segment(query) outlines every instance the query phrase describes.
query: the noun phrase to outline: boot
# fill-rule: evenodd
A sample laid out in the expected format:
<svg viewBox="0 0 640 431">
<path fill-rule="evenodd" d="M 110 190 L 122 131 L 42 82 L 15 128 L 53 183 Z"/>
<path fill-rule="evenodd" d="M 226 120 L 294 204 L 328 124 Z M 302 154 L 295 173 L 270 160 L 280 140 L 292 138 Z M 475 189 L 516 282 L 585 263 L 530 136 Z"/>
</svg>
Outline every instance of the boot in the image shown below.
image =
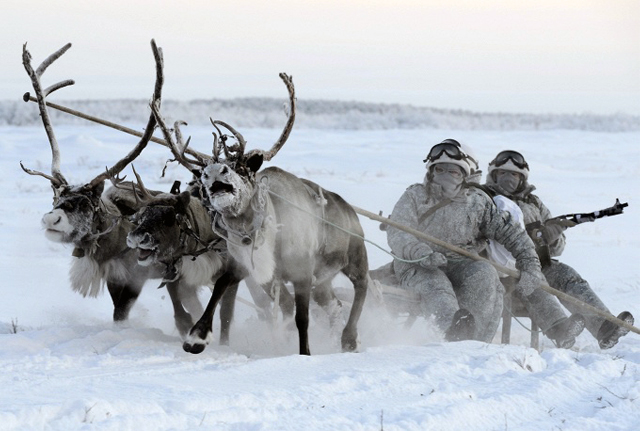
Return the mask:
<svg viewBox="0 0 640 431">
<path fill-rule="evenodd" d="M 450 341 L 458 341 L 469 340 L 474 338 L 476 326 L 474 317 L 467 309 L 458 309 L 455 313 L 452 319 L 452 323 L 445 333 L 445 340 Z"/>
<path fill-rule="evenodd" d="M 563 318 L 557 322 L 549 329 L 545 335 L 552 340 L 553 340 L 557 347 L 562 348 L 569 349 L 575 344 L 576 338 L 583 330 L 585 326 L 585 322 L 584 317 L 580 314 L 576 313 L 567 318 Z"/>
<path fill-rule="evenodd" d="M 601 349 L 608 349 L 614 346 L 618 342 L 619 338 L 625 335 L 629 332 L 629 329 L 619 326 L 612 322 L 605 320 L 602 324 L 597 334 L 596 340 L 597 339 Z M 632 325 L 634 324 L 634 317 L 629 311 L 623 311 L 616 317 Z"/>
</svg>

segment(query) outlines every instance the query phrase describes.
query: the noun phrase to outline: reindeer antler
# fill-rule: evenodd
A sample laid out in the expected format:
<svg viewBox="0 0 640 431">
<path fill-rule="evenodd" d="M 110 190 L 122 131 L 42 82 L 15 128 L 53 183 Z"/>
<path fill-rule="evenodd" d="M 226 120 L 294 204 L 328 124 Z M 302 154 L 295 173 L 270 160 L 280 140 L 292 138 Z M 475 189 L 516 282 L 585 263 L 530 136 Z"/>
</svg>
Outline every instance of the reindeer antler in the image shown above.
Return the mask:
<svg viewBox="0 0 640 431">
<path fill-rule="evenodd" d="M 235 153 L 234 157 L 236 160 L 241 158 L 244 154 L 244 151 L 246 147 L 246 141 L 242 135 L 236 130 L 231 126 L 225 122 L 220 120 L 214 120 L 210 119 L 213 125 L 220 134 L 221 135 L 222 145 L 225 155 L 227 159 L 231 158 L 231 152 Z M 225 137 L 217 126 L 220 125 L 231 132 L 238 143 L 230 147 L 227 146 L 225 142 Z M 215 153 L 215 147 L 214 150 Z"/>
<path fill-rule="evenodd" d="M 108 169 L 103 173 L 99 175 L 90 182 L 87 187 L 93 187 L 106 179 L 113 178 L 137 157 L 139 156 L 148 143 L 152 136 L 156 126 L 156 118 L 153 112 L 153 106 L 160 106 L 162 88 L 164 81 L 163 69 L 164 65 L 163 57 L 161 48 L 157 47 L 155 40 L 151 39 L 151 44 L 156 66 L 156 79 L 153 96 L 150 104 L 152 112 L 150 116 L 143 135 L 139 142 L 129 154 L 115 164 L 112 168 Z"/>
<path fill-rule="evenodd" d="M 246 141 L 242 135 L 225 121 L 209 119 L 220 135 L 222 141 L 219 145 L 217 137 L 214 132 L 214 144 L 213 151 L 214 159 L 218 158 L 221 146 L 225 153 L 225 157 L 230 158 L 231 153 L 235 153 L 231 158 L 238 160 L 244 157 L 246 158 L 253 154 L 262 154 L 264 160 L 268 161 L 273 158 L 286 142 L 291 132 L 295 119 L 296 105 L 295 90 L 291 76 L 284 73 L 278 74 L 285 84 L 289 94 L 289 100 L 290 104 L 287 122 L 279 138 L 269 151 L 259 150 L 252 150 L 245 157 L 244 152 L 246 147 Z M 224 142 L 225 137 L 218 127 L 218 125 L 223 127 L 229 131 L 233 135 L 238 144 L 228 147 Z"/>
<path fill-rule="evenodd" d="M 289 100 L 290 104 L 289 109 L 289 114 L 287 122 L 279 138 L 269 151 L 253 150 L 262 153 L 264 161 L 268 161 L 271 160 L 283 146 L 287 140 L 292 129 L 295 119 L 296 105 L 295 90 L 291 75 L 288 75 L 284 73 L 280 73 L 279 76 L 282 79 L 286 86 L 289 94 Z"/>
<path fill-rule="evenodd" d="M 55 188 L 68 184 L 61 172 L 60 165 L 60 151 L 51 123 L 45 101 L 46 97 L 51 93 L 61 88 L 75 84 L 73 80 L 66 80 L 58 82 L 43 90 L 41 85 L 40 78 L 49 66 L 62 55 L 71 47 L 70 42 L 52 54 L 44 60 L 35 71 L 31 64 L 32 57 L 25 42 L 23 46 L 22 62 L 25 69 L 31 80 L 36 97 L 43 124 L 52 150 L 52 156 L 51 175 L 46 174 L 26 168 L 20 163 L 23 170 L 30 175 L 37 175 L 49 179 Z M 30 96 L 29 91 L 23 95 L 23 100 L 28 103 Z"/>
<path fill-rule="evenodd" d="M 138 193 L 136 193 L 136 186 L 133 182 L 132 185 L 133 189 L 135 198 L 136 198 L 136 202 L 144 204 L 151 202 L 153 199 L 152 195 L 144 185 L 141 178 L 135 169 L 132 164 L 132 169 L 137 181 L 137 188 L 140 192 L 140 202 L 138 197 Z"/>
<path fill-rule="evenodd" d="M 174 140 L 172 133 L 161 114 L 159 104 L 152 104 L 151 107 L 152 113 L 158 124 L 171 151 L 174 156 L 176 161 L 188 169 L 197 176 L 198 170 L 195 166 L 205 167 L 207 162 L 203 157 L 195 156 L 196 158 L 190 159 L 184 154 L 190 142 L 190 137 L 185 144 L 182 139 L 182 134 L 180 130 L 180 125 L 186 125 L 186 122 L 182 121 L 178 121 L 174 123 L 174 127 L 176 138 L 176 140 Z"/>
</svg>

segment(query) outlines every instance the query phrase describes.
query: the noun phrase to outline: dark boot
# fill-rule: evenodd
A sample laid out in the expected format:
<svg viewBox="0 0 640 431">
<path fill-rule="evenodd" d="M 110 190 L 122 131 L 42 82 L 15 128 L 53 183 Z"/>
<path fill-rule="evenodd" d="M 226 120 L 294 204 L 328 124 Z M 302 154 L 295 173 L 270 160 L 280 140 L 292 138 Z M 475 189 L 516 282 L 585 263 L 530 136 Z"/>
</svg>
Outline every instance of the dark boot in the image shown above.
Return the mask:
<svg viewBox="0 0 640 431">
<path fill-rule="evenodd" d="M 598 332 L 597 337 L 598 342 L 601 349 L 608 349 L 614 346 L 618 342 L 619 338 L 625 335 L 629 332 L 629 329 L 619 326 L 612 322 L 605 320 L 602 324 Z M 631 325 L 634 325 L 634 317 L 629 311 L 623 311 L 616 317 L 621 320 L 622 320 Z"/>
<path fill-rule="evenodd" d="M 553 340 L 557 347 L 566 349 L 570 348 L 575 344 L 576 338 L 583 330 L 585 326 L 585 322 L 584 317 L 580 314 L 576 313 L 567 318 L 564 318 L 557 322 L 549 329 L 545 335 L 552 340 Z"/>
<path fill-rule="evenodd" d="M 458 341 L 474 339 L 475 331 L 476 328 L 474 316 L 466 309 L 458 309 L 455 313 L 452 319 L 452 323 L 445 333 L 445 339 L 448 341 Z"/>
</svg>

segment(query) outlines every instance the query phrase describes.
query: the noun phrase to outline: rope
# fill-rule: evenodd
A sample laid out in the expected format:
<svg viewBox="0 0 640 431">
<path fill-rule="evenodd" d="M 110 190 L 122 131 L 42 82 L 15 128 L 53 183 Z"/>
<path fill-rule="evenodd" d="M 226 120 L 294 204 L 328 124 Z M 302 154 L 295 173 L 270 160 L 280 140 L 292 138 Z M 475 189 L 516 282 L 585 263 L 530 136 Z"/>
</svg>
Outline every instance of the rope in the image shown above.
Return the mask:
<svg viewBox="0 0 640 431">
<path fill-rule="evenodd" d="M 498 271 L 516 278 L 520 277 L 519 271 L 508 268 L 455 246 L 419 231 L 368 211 L 352 206 L 357 213 L 373 220 L 379 221 L 395 227 L 411 234 L 417 237 L 444 247 L 457 253 L 479 261 L 483 261 L 488 263 L 495 267 Z M 625 328 L 637 334 L 640 334 L 640 330 L 627 322 L 617 318 L 609 313 L 594 307 L 574 297 L 556 289 L 545 283 L 541 283 L 539 287 L 546 292 L 554 295 L 560 299 L 571 303 L 579 307 L 583 310 L 599 316 L 617 325 Z"/>
<path fill-rule="evenodd" d="M 452 245 L 446 242 L 401 224 L 389 219 L 351 205 L 356 213 L 374 220 L 382 222 L 412 234 L 417 237 L 436 244 L 462 255 L 478 261 L 483 261 L 489 263 L 500 272 L 516 278 L 520 278 L 520 272 L 498 264 L 461 248 Z M 584 310 L 600 316 L 609 321 L 627 329 L 637 334 L 640 334 L 640 329 L 608 313 L 594 307 L 574 297 L 556 289 L 542 282 L 539 287 L 548 293 L 552 294 L 564 300 L 580 307 Z M 426 257 L 413 261 L 401 259 L 372 241 L 368 240 L 361 235 L 350 231 L 321 218 L 301 208 L 284 197 L 268 189 L 269 193 L 283 200 L 298 209 L 348 234 L 356 237 L 367 243 L 371 244 L 396 259 L 409 263 L 416 263 L 425 259 Z"/>
<path fill-rule="evenodd" d="M 376 243 L 363 237 L 357 233 L 354 232 L 340 226 L 299 206 L 278 193 L 268 190 L 270 194 L 286 202 L 295 208 L 323 222 L 363 241 L 372 245 L 392 257 L 393 259 L 407 263 L 418 263 L 428 258 L 428 255 L 416 260 L 410 260 L 404 259 L 383 248 L 383 247 Z"/>
</svg>

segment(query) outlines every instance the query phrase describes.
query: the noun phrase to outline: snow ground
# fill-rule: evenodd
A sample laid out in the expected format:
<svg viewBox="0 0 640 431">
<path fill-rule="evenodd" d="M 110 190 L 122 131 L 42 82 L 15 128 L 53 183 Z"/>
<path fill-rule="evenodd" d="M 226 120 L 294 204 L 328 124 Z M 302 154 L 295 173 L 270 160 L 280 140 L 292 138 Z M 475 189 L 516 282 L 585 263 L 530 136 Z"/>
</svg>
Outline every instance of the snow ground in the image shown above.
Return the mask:
<svg viewBox="0 0 640 431">
<path fill-rule="evenodd" d="M 601 352 L 591 334 L 583 333 L 572 350 L 557 349 L 544 336 L 541 353 L 528 347 L 529 333 L 514 322 L 511 345 L 500 345 L 498 334 L 491 345 L 472 341 L 445 343 L 428 322 L 420 318 L 410 330 L 403 329 L 402 320 L 368 303 L 360 323 L 361 352 L 352 354 L 340 353 L 339 336 L 327 330 L 324 315 L 314 309 L 311 334 L 312 357 L 297 356 L 297 332 L 284 321 L 271 330 L 250 307 L 238 303 L 229 348 L 212 344 L 200 355 L 185 354 L 173 322 L 169 297 L 152 282 L 146 286 L 125 325 L 111 322 L 112 305 L 107 293 L 93 300 L 72 293 L 67 278 L 72 249 L 45 240 L 39 220 L 50 208 L 52 194 L 47 180 L 23 174 L 18 163 L 47 172 L 51 155 L 42 127 L 0 127 L 0 200 L 0 267 L 4 276 L 0 293 L 0 430 L 150 430 L 173 429 L 240 430 L 326 429 L 337 430 L 635 430 L 640 420 L 640 336 L 631 333 L 611 350 Z M 527 132 L 416 130 L 343 131 L 296 129 L 273 163 L 336 192 L 356 206 L 387 215 L 404 189 L 424 176 L 423 159 L 430 146 L 449 136 L 466 141 L 475 150 L 484 168 L 497 152 L 508 147 L 525 153 L 532 168 L 531 180 L 553 214 L 586 212 L 611 206 L 617 198 L 630 204 L 623 215 L 581 225 L 567 231 L 568 245 L 562 261 L 577 268 L 615 314 L 626 309 L 640 316 L 640 243 L 638 203 L 640 199 L 640 134 L 567 131 Z M 71 183 L 85 182 L 128 152 L 136 139 L 96 126 L 61 126 L 55 129 L 62 149 L 62 171 Z M 149 187 L 168 190 L 174 179 L 189 180 L 185 169 L 171 165 L 165 179 L 158 178 L 169 151 L 152 144 L 134 164 Z M 277 139 L 280 130 L 248 129 L 242 130 L 251 147 L 267 148 Z M 206 152 L 211 144 L 209 127 L 186 128 L 198 150 Z M 367 238 L 387 248 L 385 236 L 376 222 L 361 219 Z M 388 255 L 369 245 L 369 261 L 372 269 L 389 261 Z M 338 278 L 334 284 L 349 289 L 348 281 Z M 249 298 L 243 286 L 239 295 Z"/>
</svg>

